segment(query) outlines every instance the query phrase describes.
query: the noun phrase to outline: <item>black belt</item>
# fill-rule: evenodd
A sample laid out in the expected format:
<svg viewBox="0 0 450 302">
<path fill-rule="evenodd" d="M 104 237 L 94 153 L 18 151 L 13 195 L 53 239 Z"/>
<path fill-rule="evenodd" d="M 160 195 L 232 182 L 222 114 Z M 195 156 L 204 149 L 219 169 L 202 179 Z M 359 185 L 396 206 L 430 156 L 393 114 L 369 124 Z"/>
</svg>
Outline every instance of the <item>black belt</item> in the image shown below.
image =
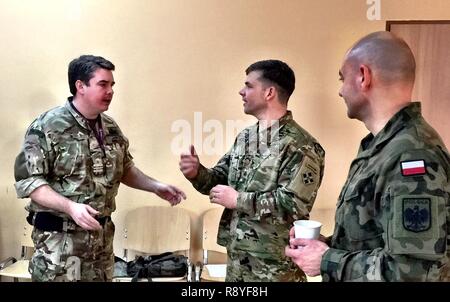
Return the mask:
<svg viewBox="0 0 450 302">
<path fill-rule="evenodd" d="M 29 224 L 34 226 L 38 229 L 44 231 L 53 231 L 62 232 L 64 231 L 69 232 L 74 230 L 67 229 L 67 223 L 69 222 L 75 225 L 77 224 L 73 220 L 56 216 L 49 212 L 37 212 L 30 211 L 28 216 L 26 219 Z M 111 220 L 110 216 L 103 216 L 105 217 L 96 218 L 100 225 L 104 226 L 107 222 Z"/>
</svg>

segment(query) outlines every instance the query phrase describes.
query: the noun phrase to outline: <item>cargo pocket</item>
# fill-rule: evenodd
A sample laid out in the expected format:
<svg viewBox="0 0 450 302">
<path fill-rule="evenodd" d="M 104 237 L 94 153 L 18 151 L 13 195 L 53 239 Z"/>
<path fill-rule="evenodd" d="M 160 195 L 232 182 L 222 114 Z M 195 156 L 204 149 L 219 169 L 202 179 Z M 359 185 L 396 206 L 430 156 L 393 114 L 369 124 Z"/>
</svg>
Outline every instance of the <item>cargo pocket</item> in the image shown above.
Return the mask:
<svg viewBox="0 0 450 302">
<path fill-rule="evenodd" d="M 366 199 L 362 202 L 361 192 L 358 190 L 349 194 L 348 190 L 344 196 L 343 201 L 338 210 L 343 227 L 349 239 L 351 250 L 371 250 L 382 247 L 385 245 L 383 237 L 384 229 L 376 215 L 377 215 L 374 208 L 374 201 Z"/>
<path fill-rule="evenodd" d="M 443 255 L 446 250 L 446 219 L 445 200 L 443 197 L 424 194 L 420 195 L 396 195 L 396 192 L 392 192 L 391 200 L 393 200 L 393 212 L 392 223 L 390 227 L 392 234 L 389 239 L 389 249 L 394 254 L 416 254 L 425 257 L 429 256 L 432 261 L 438 255 Z"/>
<path fill-rule="evenodd" d="M 67 233 L 63 232 L 55 232 L 43 231 L 33 228 L 32 237 L 35 247 L 36 247 L 32 258 L 30 261 L 29 269 L 32 276 L 32 280 L 35 281 L 46 282 L 55 280 L 56 276 L 62 274 L 63 266 L 60 265 L 63 257 L 63 250 L 65 245 Z"/>
<path fill-rule="evenodd" d="M 70 137 L 63 140 L 55 147 L 57 155 L 54 162 L 54 172 L 57 177 L 63 177 L 65 178 L 73 176 L 84 175 L 86 167 L 86 155 L 88 152 L 88 143 L 87 139 L 82 136 L 71 134 Z"/>
<path fill-rule="evenodd" d="M 279 169 L 279 162 L 276 157 L 272 156 L 272 155 L 268 153 L 263 155 L 257 154 L 253 155 L 250 159 L 250 166 L 246 166 L 245 168 L 248 172 L 247 176 L 249 185 L 246 191 L 255 192 L 267 192 L 277 189 L 277 181 Z"/>
<path fill-rule="evenodd" d="M 292 167 L 290 172 L 295 174 L 290 182 L 287 187 L 287 189 L 295 193 L 301 197 L 309 201 L 313 201 L 315 198 L 321 181 L 320 178 L 320 166 L 313 160 L 307 156 L 304 156 L 302 163 L 299 170 L 297 166 Z"/>
</svg>

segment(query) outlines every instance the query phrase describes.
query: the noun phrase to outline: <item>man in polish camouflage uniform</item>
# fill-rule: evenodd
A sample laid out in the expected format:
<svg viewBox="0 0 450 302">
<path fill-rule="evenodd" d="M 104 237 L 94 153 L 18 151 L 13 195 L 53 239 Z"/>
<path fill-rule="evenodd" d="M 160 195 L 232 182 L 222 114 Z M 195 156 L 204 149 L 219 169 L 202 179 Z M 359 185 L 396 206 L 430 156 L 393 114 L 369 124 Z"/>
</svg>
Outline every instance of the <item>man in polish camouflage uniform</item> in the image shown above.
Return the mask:
<svg viewBox="0 0 450 302">
<path fill-rule="evenodd" d="M 19 198 L 32 198 L 26 209 L 30 212 L 27 221 L 34 226 L 32 236 L 35 246 L 35 251 L 30 262 L 29 270 L 33 281 L 111 281 L 114 263 L 113 247 L 114 225 L 110 217 L 115 208 L 115 197 L 121 182 L 131 187 L 154 193 L 174 205 L 180 202 L 185 196 L 183 192 L 173 186 L 161 183 L 147 176 L 134 165 L 128 149 L 129 142 L 112 118 L 104 114 L 112 101 L 114 80 L 112 73 L 115 67 L 111 62 L 101 57 L 85 55 L 70 62 L 68 73 L 70 90 L 74 97 L 70 97 L 65 105 L 51 110 L 38 117 L 27 130 L 23 147 L 15 162 L 16 191 Z"/>
<path fill-rule="evenodd" d="M 317 141 L 294 121 L 291 112 L 287 110 L 287 102 L 295 87 L 295 76 L 288 64 L 275 60 L 255 62 L 246 71 L 247 77 L 244 88 L 239 92 L 244 102 L 244 113 L 254 115 L 258 120 L 256 124 L 245 129 L 238 135 L 232 149 L 221 158 L 215 167 L 208 169 L 201 165 L 193 145 L 189 153 L 181 154 L 180 169 L 198 191 L 204 194 L 209 194 L 211 202 L 225 207 L 220 223 L 218 235 L 218 243 L 227 248 L 228 258 L 226 281 L 305 281 L 307 276 L 287 259 L 283 253 L 283 249 L 288 240 L 289 229 L 295 219 L 308 219 L 323 175 L 325 152 Z"/>
<path fill-rule="evenodd" d="M 346 102 L 349 117 L 361 120 L 371 132 L 362 142 L 356 159 L 351 164 L 349 174 L 338 200 L 334 233 L 327 243 L 316 240 L 291 239 L 292 249 L 286 246 L 286 255 L 291 257 L 308 275 L 314 276 L 321 273 L 324 281 L 444 281 L 449 279 L 449 256 L 450 170 L 450 158 L 445 146 L 438 134 L 422 117 L 420 103 L 410 103 L 415 77 L 415 59 L 409 47 L 403 40 L 388 32 L 377 32 L 363 38 L 355 44 L 347 54 L 340 72 L 343 84 L 339 94 Z M 300 250 L 294 248 L 298 245 L 303 246 Z"/>
</svg>

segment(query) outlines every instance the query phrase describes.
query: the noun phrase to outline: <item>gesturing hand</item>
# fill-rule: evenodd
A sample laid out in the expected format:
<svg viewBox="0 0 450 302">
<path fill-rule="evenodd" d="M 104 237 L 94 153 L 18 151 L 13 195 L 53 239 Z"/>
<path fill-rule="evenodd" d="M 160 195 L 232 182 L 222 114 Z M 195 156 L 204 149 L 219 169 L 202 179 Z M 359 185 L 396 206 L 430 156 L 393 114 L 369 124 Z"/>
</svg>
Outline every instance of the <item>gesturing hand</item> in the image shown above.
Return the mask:
<svg viewBox="0 0 450 302">
<path fill-rule="evenodd" d="M 176 187 L 175 186 L 162 183 L 158 183 L 156 186 L 154 193 L 159 196 L 159 197 L 168 201 L 172 206 L 176 205 L 181 202 L 182 199 L 186 200 L 186 196 L 184 192 Z"/>
<path fill-rule="evenodd" d="M 193 179 L 197 176 L 200 163 L 199 158 L 197 154 L 193 145 L 191 145 L 190 148 L 189 152 L 181 154 L 179 164 L 180 170 L 184 175 L 187 179 Z"/>
</svg>

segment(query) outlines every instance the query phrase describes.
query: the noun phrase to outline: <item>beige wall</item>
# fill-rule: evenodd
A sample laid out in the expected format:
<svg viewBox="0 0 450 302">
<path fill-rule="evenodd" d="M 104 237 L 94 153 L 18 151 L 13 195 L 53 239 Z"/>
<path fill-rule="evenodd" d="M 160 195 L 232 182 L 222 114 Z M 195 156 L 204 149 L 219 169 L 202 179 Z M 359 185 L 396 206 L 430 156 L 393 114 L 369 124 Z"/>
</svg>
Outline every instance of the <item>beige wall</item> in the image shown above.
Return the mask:
<svg viewBox="0 0 450 302">
<path fill-rule="evenodd" d="M 337 72 L 346 49 L 358 38 L 372 31 L 385 29 L 385 20 L 428 19 L 450 19 L 450 2 L 446 0 L 382 0 L 381 21 L 369 21 L 366 16 L 368 6 L 365 0 L 126 0 L 51 0 L 29 1 L 0 0 L 0 100 L 1 104 L 0 179 L 0 258 L 18 254 L 20 228 L 23 220 L 25 200 L 17 200 L 13 186 L 13 164 L 27 126 L 39 113 L 63 103 L 68 94 L 66 75 L 68 61 L 81 54 L 90 53 L 106 56 L 116 64 L 115 78 L 117 82 L 113 104 L 108 113 L 116 119 L 130 140 L 132 153 L 138 166 L 147 173 L 163 181 L 177 185 L 186 191 L 188 198 L 181 206 L 193 212 L 194 234 L 199 234 L 198 216 L 210 206 L 207 198 L 196 192 L 178 171 L 178 154 L 171 154 L 170 145 L 175 134 L 170 131 L 174 120 L 185 119 L 192 122 L 195 111 L 202 112 L 203 120 L 216 119 L 222 121 L 240 119 L 251 125 L 255 119 L 243 114 L 241 100 L 237 93 L 244 81 L 244 69 L 253 61 L 269 58 L 279 58 L 289 63 L 297 74 L 297 88 L 289 104 L 297 121 L 319 139 L 327 152 L 325 177 L 316 202 L 316 208 L 333 208 L 340 189 L 346 177 L 348 167 L 357 150 L 359 139 L 368 132 L 359 122 L 347 120 L 344 102 L 336 95 L 339 87 Z M 147 204 L 166 205 L 149 193 L 135 191 L 122 187 L 117 199 L 117 210 L 114 216 L 117 228 L 115 247 L 117 253 L 121 253 L 121 228 L 124 215 L 128 209 Z M 219 155 L 201 157 L 204 164 L 210 166 L 219 159 Z M 198 249 L 199 243 L 194 241 L 194 247 Z"/>
</svg>

